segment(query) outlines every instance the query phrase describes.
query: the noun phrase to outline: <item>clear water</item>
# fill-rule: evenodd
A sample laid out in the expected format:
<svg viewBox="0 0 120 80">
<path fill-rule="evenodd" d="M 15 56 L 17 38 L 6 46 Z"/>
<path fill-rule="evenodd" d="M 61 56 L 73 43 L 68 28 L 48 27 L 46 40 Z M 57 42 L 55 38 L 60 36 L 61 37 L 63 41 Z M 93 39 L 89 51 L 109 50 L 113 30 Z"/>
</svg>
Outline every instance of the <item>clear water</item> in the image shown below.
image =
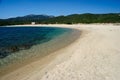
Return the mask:
<svg viewBox="0 0 120 80">
<path fill-rule="evenodd" d="M 32 48 L 30 47 L 37 44 L 39 44 L 44 43 L 50 41 L 52 39 L 53 39 L 58 36 L 65 33 L 66 32 L 70 31 L 71 29 L 60 28 L 48 27 L 0 27 L 0 59 L 2 59 L 12 54 L 15 54 L 13 53 L 21 50 Z"/>
</svg>

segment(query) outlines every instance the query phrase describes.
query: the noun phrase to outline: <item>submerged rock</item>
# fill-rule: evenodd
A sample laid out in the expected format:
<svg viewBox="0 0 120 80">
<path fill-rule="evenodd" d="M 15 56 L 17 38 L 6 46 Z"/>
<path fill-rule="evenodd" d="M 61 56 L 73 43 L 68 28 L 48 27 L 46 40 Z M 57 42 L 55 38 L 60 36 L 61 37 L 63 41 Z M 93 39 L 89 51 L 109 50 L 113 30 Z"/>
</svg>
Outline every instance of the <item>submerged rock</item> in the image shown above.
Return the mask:
<svg viewBox="0 0 120 80">
<path fill-rule="evenodd" d="M 4 52 L 0 52 L 0 59 L 4 58 L 10 54 L 11 53 Z"/>
<path fill-rule="evenodd" d="M 16 46 L 12 46 L 14 47 L 10 47 L 8 50 L 10 53 L 18 51 L 20 49 Z"/>
</svg>

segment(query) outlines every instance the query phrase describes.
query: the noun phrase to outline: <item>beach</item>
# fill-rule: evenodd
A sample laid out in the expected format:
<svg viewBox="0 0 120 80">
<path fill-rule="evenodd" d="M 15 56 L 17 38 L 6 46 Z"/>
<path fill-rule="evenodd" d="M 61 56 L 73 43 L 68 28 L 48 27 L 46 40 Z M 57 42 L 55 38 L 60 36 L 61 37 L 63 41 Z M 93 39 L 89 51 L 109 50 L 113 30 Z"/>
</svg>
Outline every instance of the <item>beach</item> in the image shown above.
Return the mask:
<svg viewBox="0 0 120 80">
<path fill-rule="evenodd" d="M 75 41 L 71 43 L 67 46 L 58 50 L 53 52 L 42 59 L 39 60 L 39 59 L 11 72 L 5 75 L 0 77 L 0 80 L 119 80 L 120 78 L 120 35 L 119 37 L 120 31 L 120 25 L 106 24 L 81 24 L 69 25 L 61 24 L 63 25 L 57 24 L 52 24 L 48 25 L 35 25 L 38 26 L 58 27 L 75 29 L 81 31 L 81 35 L 80 33 L 79 36 Z M 75 34 L 71 36 L 71 38 L 77 35 L 78 34 Z"/>
</svg>

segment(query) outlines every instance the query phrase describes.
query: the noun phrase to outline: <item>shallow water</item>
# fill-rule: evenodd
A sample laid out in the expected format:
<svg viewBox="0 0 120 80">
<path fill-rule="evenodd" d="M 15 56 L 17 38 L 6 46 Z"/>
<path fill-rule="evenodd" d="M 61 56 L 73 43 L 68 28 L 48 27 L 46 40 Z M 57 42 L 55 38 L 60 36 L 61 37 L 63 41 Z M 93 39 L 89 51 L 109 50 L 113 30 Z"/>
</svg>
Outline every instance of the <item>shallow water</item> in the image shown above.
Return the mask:
<svg viewBox="0 0 120 80">
<path fill-rule="evenodd" d="M 66 32 L 71 30 L 69 29 L 58 28 L 44 27 L 0 27 L 0 59 L 4 58 L 20 50 L 28 49 L 32 46 L 38 44 L 44 43 L 49 41 L 49 40 L 53 39 L 58 36 L 65 33 Z"/>
</svg>

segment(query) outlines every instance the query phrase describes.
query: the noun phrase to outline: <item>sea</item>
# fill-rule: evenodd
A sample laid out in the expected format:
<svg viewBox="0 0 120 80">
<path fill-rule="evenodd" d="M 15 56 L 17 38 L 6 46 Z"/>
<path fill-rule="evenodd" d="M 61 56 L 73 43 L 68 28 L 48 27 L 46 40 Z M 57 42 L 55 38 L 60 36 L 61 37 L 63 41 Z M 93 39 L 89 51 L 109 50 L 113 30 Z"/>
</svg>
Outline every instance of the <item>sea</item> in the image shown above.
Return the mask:
<svg viewBox="0 0 120 80">
<path fill-rule="evenodd" d="M 40 44 L 47 42 L 55 38 L 60 35 L 70 31 L 70 29 L 63 28 L 47 27 L 38 27 L 32 26 L 34 27 L 0 27 L 0 59 L 2 59 L 12 54 L 13 54 L 18 51 L 31 48 L 33 45 Z"/>
</svg>

